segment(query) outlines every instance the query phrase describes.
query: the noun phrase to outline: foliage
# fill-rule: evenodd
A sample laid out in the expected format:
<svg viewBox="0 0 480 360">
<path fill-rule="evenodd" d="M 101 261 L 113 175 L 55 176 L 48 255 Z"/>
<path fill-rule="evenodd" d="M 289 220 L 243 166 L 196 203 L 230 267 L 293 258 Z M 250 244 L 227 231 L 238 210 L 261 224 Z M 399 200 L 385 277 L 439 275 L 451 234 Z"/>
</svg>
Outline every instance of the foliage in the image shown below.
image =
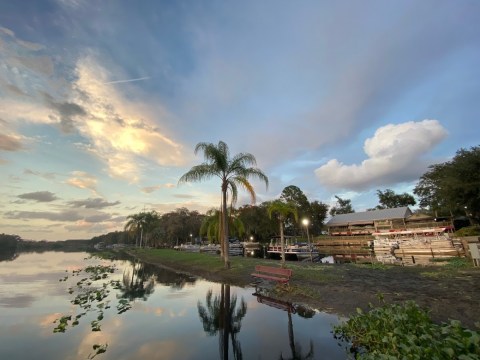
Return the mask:
<svg viewBox="0 0 480 360">
<path fill-rule="evenodd" d="M 311 228 L 312 226 L 311 234 L 312 236 L 321 235 L 322 230 L 325 219 L 326 219 L 329 207 L 328 205 L 319 201 L 312 201 L 310 205 L 309 217 L 311 221 Z"/>
<path fill-rule="evenodd" d="M 331 208 L 329 214 L 332 216 L 343 214 L 353 213 L 355 212 L 351 204 L 351 200 L 349 199 L 343 199 L 336 195 L 335 194 L 335 199 L 336 197 L 337 201 L 336 205 Z"/>
<path fill-rule="evenodd" d="M 221 182 L 221 201 L 222 227 L 223 255 L 225 263 L 225 268 L 229 269 L 230 265 L 228 252 L 229 244 L 228 238 L 227 203 L 228 199 L 227 194 L 230 191 L 231 199 L 232 208 L 237 199 L 238 191 L 238 186 L 243 187 L 250 195 L 253 203 L 256 201 L 256 195 L 253 187 L 249 180 L 251 178 L 256 178 L 264 182 L 268 188 L 268 178 L 260 169 L 256 167 L 256 159 L 251 153 L 240 153 L 232 157 L 230 155 L 228 145 L 222 141 L 217 144 L 201 142 L 196 145 L 195 153 L 202 151 L 204 156 L 205 162 L 199 165 L 193 167 L 179 179 L 179 183 L 194 182 L 208 180 L 213 177 L 218 177 Z"/>
<path fill-rule="evenodd" d="M 476 226 L 465 227 L 455 232 L 455 236 L 458 237 L 475 236 L 479 236 L 480 234 L 480 226 L 478 225 L 474 225 Z"/>
<path fill-rule="evenodd" d="M 193 240 L 189 238 L 191 234 L 196 237 L 200 232 L 201 225 L 205 216 L 196 211 L 191 211 L 183 207 L 161 215 L 157 228 L 152 232 L 152 244 L 162 247 L 169 244 L 171 246 Z"/>
<path fill-rule="evenodd" d="M 212 209 L 207 212 L 207 216 L 203 220 L 200 230 L 201 236 L 206 235 L 210 243 L 217 243 L 220 237 L 221 223 L 221 215 L 220 210 Z M 233 209 L 230 209 L 228 216 L 228 221 L 229 237 L 234 237 L 238 235 L 240 238 L 245 232 L 245 228 L 243 223 L 240 218 L 233 213 Z"/>
<path fill-rule="evenodd" d="M 357 314 L 352 317 L 345 323 L 334 328 L 335 337 L 351 342 L 353 351 L 357 354 L 356 358 L 363 359 L 413 359 L 480 359 L 480 333 L 463 328 L 459 321 L 452 320 L 448 323 L 434 324 L 427 312 L 422 309 L 413 301 L 408 301 L 402 304 L 390 304 L 375 308 L 371 306 L 370 312 L 365 313 L 357 308 Z"/>
<path fill-rule="evenodd" d="M 126 231 L 135 236 L 137 240 L 136 240 L 135 244 L 140 247 L 147 246 L 149 238 L 149 233 L 158 225 L 159 219 L 159 214 L 154 210 L 147 212 L 141 212 L 137 214 L 127 215 L 127 222 L 124 227 Z"/>
<path fill-rule="evenodd" d="M 392 189 L 386 189 L 385 191 L 377 190 L 377 195 L 379 199 L 379 204 L 373 209 L 369 209 L 372 210 L 385 209 L 401 207 L 410 206 L 408 205 L 415 206 L 416 202 L 414 197 L 406 192 L 402 194 L 396 194 Z"/>
<path fill-rule="evenodd" d="M 285 223 L 289 216 L 292 214 L 296 222 L 298 219 L 298 214 L 297 209 L 294 203 L 288 203 L 281 200 L 276 200 L 271 202 L 267 209 L 268 214 L 271 219 L 274 215 L 277 219 L 279 224 L 279 230 L 281 241 L 281 261 L 282 267 L 285 267 L 285 246 L 284 229 Z"/>
<path fill-rule="evenodd" d="M 480 145 L 467 150 L 463 149 L 458 150 L 456 154 L 451 161 L 439 164 L 431 165 L 426 173 L 422 175 L 414 190 L 414 194 L 419 197 L 419 205 L 423 208 L 428 208 L 434 212 L 438 213 L 467 215 L 472 220 L 478 222 L 480 215 Z"/>
<path fill-rule="evenodd" d="M 265 202 L 259 205 L 245 205 L 239 208 L 237 211 L 238 216 L 244 225 L 245 229 L 245 234 L 248 239 L 251 235 L 254 239 L 254 241 L 263 242 L 268 242 L 272 236 L 274 236 L 278 228 L 277 226 L 277 222 L 269 218 L 267 211 L 267 207 L 268 203 Z"/>
</svg>

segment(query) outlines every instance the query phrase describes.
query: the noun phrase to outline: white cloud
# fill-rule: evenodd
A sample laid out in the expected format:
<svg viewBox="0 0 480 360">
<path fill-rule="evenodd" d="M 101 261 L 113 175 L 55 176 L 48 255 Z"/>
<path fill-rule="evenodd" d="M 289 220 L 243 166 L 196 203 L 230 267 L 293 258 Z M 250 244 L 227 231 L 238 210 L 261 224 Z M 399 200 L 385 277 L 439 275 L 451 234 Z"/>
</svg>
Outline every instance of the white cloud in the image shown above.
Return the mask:
<svg viewBox="0 0 480 360">
<path fill-rule="evenodd" d="M 314 171 L 318 179 L 326 187 L 336 189 L 364 190 L 380 185 L 386 185 L 413 180 L 421 175 L 427 164 L 422 158 L 436 145 L 446 137 L 447 132 L 437 120 L 425 120 L 418 122 L 412 121 L 396 125 L 390 124 L 382 127 L 377 130 L 372 138 L 365 140 L 364 151 L 369 157 L 360 164 L 345 165 L 336 159 L 331 160 Z"/>
<path fill-rule="evenodd" d="M 72 101 L 80 106 L 86 113 L 82 121 L 75 124 L 80 133 L 92 142 L 94 153 L 107 163 L 110 175 L 114 177 L 126 179 L 132 182 L 138 182 L 140 170 L 137 157 L 143 157 L 151 159 L 160 165 L 176 166 L 184 163 L 182 146 L 176 142 L 163 130 L 158 129 L 155 124 L 170 117 L 165 110 L 160 107 L 132 100 L 117 89 L 114 84 L 107 81 L 113 76 L 92 57 L 87 57 L 78 61 L 76 69 L 77 79 L 74 84 L 74 93 Z"/>
</svg>

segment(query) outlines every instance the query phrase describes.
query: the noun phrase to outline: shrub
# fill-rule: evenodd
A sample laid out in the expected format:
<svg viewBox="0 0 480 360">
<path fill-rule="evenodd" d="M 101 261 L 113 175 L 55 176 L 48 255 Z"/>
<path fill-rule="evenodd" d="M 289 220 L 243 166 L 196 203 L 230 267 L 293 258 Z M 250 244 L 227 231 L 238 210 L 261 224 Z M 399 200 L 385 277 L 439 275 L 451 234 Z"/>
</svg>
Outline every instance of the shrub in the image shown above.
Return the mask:
<svg viewBox="0 0 480 360">
<path fill-rule="evenodd" d="M 455 236 L 459 237 L 472 236 L 479 236 L 480 234 L 480 227 L 479 225 L 475 225 L 473 226 L 465 227 L 455 232 Z"/>
</svg>

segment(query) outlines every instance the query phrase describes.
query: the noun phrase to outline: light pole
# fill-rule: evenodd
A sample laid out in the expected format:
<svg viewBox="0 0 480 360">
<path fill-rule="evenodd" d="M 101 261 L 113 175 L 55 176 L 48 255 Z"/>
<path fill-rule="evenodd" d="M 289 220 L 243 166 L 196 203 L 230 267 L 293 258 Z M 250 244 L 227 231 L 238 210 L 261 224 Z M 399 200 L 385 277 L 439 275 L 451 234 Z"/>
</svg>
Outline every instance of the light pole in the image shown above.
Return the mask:
<svg viewBox="0 0 480 360">
<path fill-rule="evenodd" d="M 311 262 L 313 263 L 312 247 L 311 247 L 309 235 L 309 227 L 308 229 L 309 224 L 309 220 L 305 218 L 302 221 L 303 225 L 306 227 L 307 237 L 308 244 L 309 248 Z"/>
</svg>

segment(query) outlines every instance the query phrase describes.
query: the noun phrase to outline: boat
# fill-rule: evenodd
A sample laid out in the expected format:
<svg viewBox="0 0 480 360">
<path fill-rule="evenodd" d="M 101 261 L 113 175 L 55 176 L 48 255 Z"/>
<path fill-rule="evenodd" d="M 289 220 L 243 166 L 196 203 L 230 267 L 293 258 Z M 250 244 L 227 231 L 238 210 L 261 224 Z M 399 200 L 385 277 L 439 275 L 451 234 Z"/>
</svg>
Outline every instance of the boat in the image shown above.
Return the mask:
<svg viewBox="0 0 480 360">
<path fill-rule="evenodd" d="M 285 259 L 288 260 L 307 261 L 313 258 L 314 259 L 319 257 L 319 253 L 313 246 L 306 243 L 297 241 L 295 237 L 289 236 L 285 236 Z M 282 251 L 281 250 L 281 239 L 279 236 L 271 239 L 267 252 L 269 258 L 280 259 Z"/>
<path fill-rule="evenodd" d="M 188 243 L 185 243 L 174 247 L 175 250 L 189 252 L 200 252 L 200 245 Z"/>
<path fill-rule="evenodd" d="M 216 254 L 220 254 L 221 251 L 220 246 L 219 244 L 209 244 L 205 245 L 202 245 L 200 248 L 200 252 L 203 253 Z"/>
</svg>

